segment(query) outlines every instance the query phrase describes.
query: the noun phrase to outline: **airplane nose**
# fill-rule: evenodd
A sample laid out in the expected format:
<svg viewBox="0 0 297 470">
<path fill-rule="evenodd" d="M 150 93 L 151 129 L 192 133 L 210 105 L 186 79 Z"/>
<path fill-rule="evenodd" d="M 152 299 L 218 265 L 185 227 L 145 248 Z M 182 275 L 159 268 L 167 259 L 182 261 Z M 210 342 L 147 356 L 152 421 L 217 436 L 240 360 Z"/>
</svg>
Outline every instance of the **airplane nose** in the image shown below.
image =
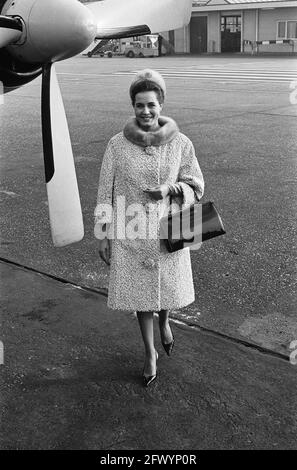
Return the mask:
<svg viewBox="0 0 297 470">
<path fill-rule="evenodd" d="M 79 53 L 89 46 L 95 37 L 97 26 L 93 13 L 77 0 L 35 0 L 26 18 L 20 15 L 23 20 L 26 27 L 25 36 L 25 40 L 23 44 L 13 46 L 15 55 L 21 60 L 33 63 L 39 62 L 43 63 L 53 61 L 53 62 L 71 57 Z"/>
</svg>

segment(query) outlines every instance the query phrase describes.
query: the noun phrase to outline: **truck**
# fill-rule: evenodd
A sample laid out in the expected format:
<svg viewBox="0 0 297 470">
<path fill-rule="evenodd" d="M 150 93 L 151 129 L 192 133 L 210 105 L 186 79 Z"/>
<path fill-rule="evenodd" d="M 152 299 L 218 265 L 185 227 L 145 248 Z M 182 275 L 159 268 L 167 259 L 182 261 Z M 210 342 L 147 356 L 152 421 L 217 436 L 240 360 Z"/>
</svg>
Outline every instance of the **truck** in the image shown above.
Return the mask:
<svg viewBox="0 0 297 470">
<path fill-rule="evenodd" d="M 139 40 L 128 42 L 126 42 L 124 51 L 124 55 L 129 58 L 140 57 L 153 57 L 159 55 L 158 42 L 158 35 L 146 35 Z"/>
</svg>

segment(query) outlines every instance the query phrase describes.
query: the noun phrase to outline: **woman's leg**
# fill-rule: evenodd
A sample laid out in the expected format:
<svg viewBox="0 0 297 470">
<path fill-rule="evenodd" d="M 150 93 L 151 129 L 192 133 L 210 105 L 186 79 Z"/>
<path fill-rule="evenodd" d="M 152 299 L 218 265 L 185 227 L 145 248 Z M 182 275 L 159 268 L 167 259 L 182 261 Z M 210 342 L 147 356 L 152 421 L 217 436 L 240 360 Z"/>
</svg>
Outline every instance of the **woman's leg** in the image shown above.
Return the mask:
<svg viewBox="0 0 297 470">
<path fill-rule="evenodd" d="M 169 322 L 169 310 L 161 310 L 159 313 L 159 325 L 161 340 L 163 343 L 168 344 L 172 342 L 173 341 L 173 337 Z"/>
<path fill-rule="evenodd" d="M 140 327 L 145 348 L 145 356 L 144 375 L 147 376 L 156 375 L 156 353 L 154 343 L 153 315 L 153 312 L 137 312 L 137 316 Z"/>
</svg>

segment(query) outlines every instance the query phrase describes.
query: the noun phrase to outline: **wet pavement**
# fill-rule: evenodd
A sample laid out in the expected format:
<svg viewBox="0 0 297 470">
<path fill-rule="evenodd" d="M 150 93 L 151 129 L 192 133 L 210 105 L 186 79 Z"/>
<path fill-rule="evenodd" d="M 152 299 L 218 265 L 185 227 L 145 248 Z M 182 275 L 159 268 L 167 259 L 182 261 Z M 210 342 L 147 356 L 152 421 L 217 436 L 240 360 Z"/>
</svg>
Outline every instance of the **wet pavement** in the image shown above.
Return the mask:
<svg viewBox="0 0 297 470">
<path fill-rule="evenodd" d="M 142 342 L 135 315 L 111 311 L 106 308 L 106 297 L 1 261 L 1 300 L 2 314 L 1 337 L 4 347 L 4 364 L 0 366 L 1 376 L 1 424 L 0 449 L 46 449 L 133 450 L 180 449 L 184 450 L 221 449 L 296 449 L 297 422 L 296 409 L 297 366 L 286 360 L 231 341 L 214 334 L 192 329 L 184 325 L 171 323 L 177 341 L 172 355 L 168 358 L 161 346 L 155 321 L 156 348 L 159 352 L 157 381 L 147 389 L 142 386 L 141 375 L 144 358 Z"/>
</svg>

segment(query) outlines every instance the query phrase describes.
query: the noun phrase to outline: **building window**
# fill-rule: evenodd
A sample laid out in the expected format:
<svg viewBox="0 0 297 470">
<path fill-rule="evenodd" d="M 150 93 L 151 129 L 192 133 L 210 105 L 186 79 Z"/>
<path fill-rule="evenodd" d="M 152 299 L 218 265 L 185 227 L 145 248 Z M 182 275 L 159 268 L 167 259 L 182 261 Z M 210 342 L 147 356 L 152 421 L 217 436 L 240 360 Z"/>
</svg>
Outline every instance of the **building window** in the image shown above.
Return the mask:
<svg viewBox="0 0 297 470">
<path fill-rule="evenodd" d="M 288 21 L 287 24 L 287 38 L 290 39 L 297 39 L 297 21 Z"/>
<path fill-rule="evenodd" d="M 286 38 L 286 23 L 285 21 L 281 21 L 277 23 L 277 38 L 284 39 Z"/>
<path fill-rule="evenodd" d="M 221 31 L 225 31 L 227 30 L 231 33 L 240 32 L 241 30 L 241 16 L 222 16 L 221 19 Z"/>
<path fill-rule="evenodd" d="M 288 20 L 286 21 L 278 21 L 277 24 L 277 39 L 297 39 L 297 21 L 294 21 Z"/>
</svg>

